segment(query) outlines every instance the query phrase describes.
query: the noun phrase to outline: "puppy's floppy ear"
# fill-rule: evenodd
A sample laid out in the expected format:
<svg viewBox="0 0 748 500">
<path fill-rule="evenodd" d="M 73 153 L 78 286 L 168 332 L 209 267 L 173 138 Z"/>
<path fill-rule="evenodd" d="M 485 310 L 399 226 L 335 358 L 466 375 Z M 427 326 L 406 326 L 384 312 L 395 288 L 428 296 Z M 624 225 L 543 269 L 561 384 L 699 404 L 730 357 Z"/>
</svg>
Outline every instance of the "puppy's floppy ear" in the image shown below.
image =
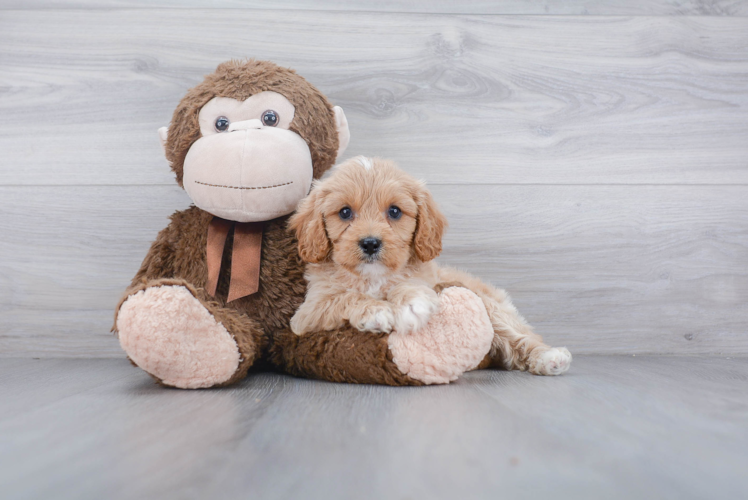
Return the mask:
<svg viewBox="0 0 748 500">
<path fill-rule="evenodd" d="M 414 196 L 418 209 L 415 234 L 413 242 L 414 250 L 417 258 L 424 262 L 430 261 L 438 256 L 442 249 L 442 237 L 448 221 L 439 209 L 432 196 L 423 183 L 419 183 L 416 189 Z"/>
<path fill-rule="evenodd" d="M 331 247 L 326 231 L 322 212 L 320 206 L 322 198 L 322 190 L 315 186 L 309 195 L 300 202 L 296 212 L 289 220 L 289 228 L 295 232 L 298 242 L 298 248 L 300 256 L 305 262 L 316 263 L 323 261 L 329 254 Z"/>
</svg>

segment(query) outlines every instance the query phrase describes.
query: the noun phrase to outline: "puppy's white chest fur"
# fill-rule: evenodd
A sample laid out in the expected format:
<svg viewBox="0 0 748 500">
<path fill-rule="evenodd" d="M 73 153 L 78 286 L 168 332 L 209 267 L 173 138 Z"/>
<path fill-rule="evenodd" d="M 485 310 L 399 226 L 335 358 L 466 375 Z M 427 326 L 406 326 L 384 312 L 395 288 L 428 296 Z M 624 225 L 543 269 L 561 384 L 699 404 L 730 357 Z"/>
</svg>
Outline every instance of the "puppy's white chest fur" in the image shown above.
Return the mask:
<svg viewBox="0 0 748 500">
<path fill-rule="evenodd" d="M 358 265 L 358 270 L 362 277 L 361 284 L 362 288 L 361 292 L 374 298 L 379 299 L 383 299 L 385 295 L 383 288 L 390 280 L 387 267 L 380 263 L 367 263 Z"/>
</svg>

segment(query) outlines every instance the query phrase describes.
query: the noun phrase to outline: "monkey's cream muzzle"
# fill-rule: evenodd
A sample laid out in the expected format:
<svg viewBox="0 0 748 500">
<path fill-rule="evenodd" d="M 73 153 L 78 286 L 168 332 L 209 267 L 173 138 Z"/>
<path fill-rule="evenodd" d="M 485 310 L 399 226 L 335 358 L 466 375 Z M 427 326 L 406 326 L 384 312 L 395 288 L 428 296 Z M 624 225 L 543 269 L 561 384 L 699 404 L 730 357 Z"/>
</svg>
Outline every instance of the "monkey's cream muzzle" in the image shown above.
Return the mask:
<svg viewBox="0 0 748 500">
<path fill-rule="evenodd" d="M 225 97 L 215 97 L 202 107 L 198 117 L 201 135 L 190 147 L 183 164 L 183 186 L 196 206 L 220 218 L 240 222 L 254 222 L 267 221 L 293 212 L 299 201 L 308 194 L 313 176 L 312 157 L 306 141 L 297 133 L 290 129 L 296 110 L 287 98 L 277 92 L 265 91 L 254 95 L 243 101 Z M 163 144 L 169 131 L 163 129 L 159 131 Z M 268 113 L 276 120 L 271 124 L 265 118 Z"/>
<path fill-rule="evenodd" d="M 270 220 L 293 212 L 299 201 L 309 193 L 313 175 L 311 153 L 305 141 L 297 134 L 289 130 L 263 126 L 258 118 L 232 123 L 227 132 L 200 138 L 193 144 L 185 158 L 183 184 L 186 191 L 197 207 L 219 217 L 240 222 L 253 222 Z"/>
</svg>

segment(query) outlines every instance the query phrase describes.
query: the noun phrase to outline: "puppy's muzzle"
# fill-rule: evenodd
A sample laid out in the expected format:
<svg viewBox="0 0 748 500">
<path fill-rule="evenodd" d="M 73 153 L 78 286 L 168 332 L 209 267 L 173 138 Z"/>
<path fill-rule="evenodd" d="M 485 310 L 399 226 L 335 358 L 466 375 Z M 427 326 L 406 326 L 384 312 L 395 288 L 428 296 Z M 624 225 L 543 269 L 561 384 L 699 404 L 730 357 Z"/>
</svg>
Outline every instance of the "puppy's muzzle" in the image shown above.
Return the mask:
<svg viewBox="0 0 748 500">
<path fill-rule="evenodd" d="M 378 238 L 370 237 L 359 240 L 359 245 L 362 250 L 366 256 L 371 257 L 375 256 L 380 250 L 382 246 L 382 240 Z"/>
</svg>

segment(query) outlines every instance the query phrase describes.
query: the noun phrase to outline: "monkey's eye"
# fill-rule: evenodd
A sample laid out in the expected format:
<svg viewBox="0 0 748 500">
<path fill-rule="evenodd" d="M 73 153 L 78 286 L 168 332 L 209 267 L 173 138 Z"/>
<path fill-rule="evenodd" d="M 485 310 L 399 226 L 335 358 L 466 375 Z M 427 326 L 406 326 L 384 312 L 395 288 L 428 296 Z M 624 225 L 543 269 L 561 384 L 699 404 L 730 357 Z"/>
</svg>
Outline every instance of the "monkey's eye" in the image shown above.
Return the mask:
<svg viewBox="0 0 748 500">
<path fill-rule="evenodd" d="M 339 212 L 339 217 L 343 220 L 350 220 L 353 216 L 353 212 L 351 208 L 349 207 L 343 207 Z"/>
<path fill-rule="evenodd" d="M 230 124 L 230 121 L 225 116 L 221 116 L 216 119 L 215 124 L 215 129 L 219 132 L 223 132 L 227 130 Z"/>
<path fill-rule="evenodd" d="M 273 110 L 266 110 L 262 115 L 262 121 L 264 125 L 269 127 L 273 127 L 277 126 L 279 122 L 279 118 L 277 113 Z"/>
<path fill-rule="evenodd" d="M 400 218 L 402 216 L 402 212 L 400 208 L 394 205 L 393 205 L 389 207 L 388 212 L 388 216 L 392 219 L 396 220 Z"/>
</svg>

